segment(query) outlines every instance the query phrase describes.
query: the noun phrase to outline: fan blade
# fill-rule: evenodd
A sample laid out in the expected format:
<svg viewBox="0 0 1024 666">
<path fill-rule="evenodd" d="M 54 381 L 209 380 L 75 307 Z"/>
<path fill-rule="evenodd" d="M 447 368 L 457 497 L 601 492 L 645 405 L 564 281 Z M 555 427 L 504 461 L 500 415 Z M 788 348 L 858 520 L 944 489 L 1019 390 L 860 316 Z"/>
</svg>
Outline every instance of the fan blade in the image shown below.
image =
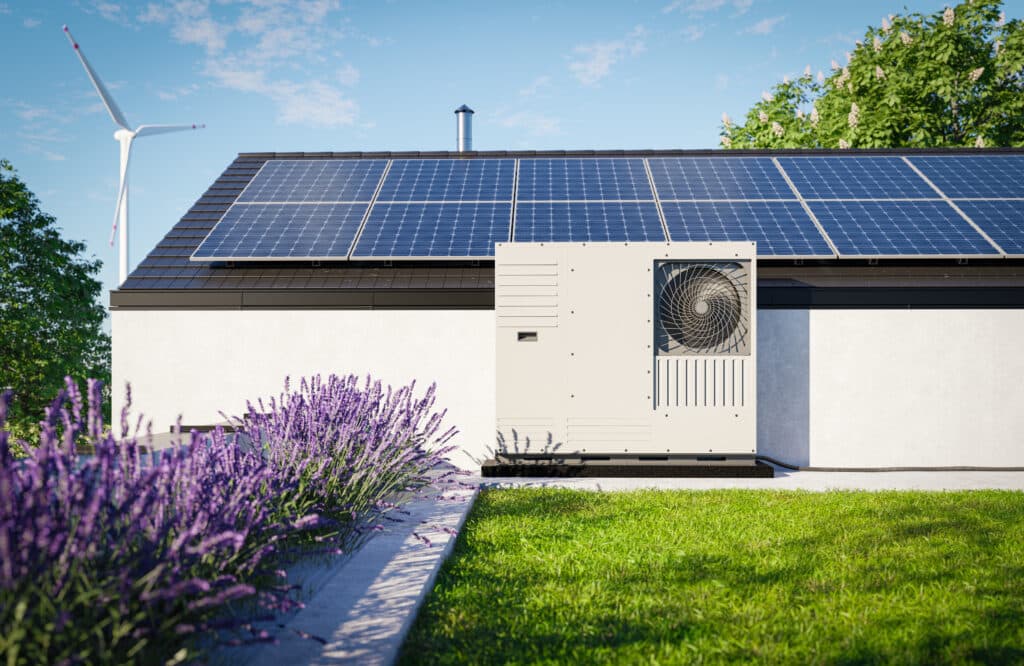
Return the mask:
<svg viewBox="0 0 1024 666">
<path fill-rule="evenodd" d="M 193 124 L 189 125 L 141 125 L 135 131 L 135 136 L 137 137 L 154 135 L 189 130 L 196 130 L 205 128 L 205 124 Z"/>
<path fill-rule="evenodd" d="M 126 130 L 130 130 L 128 122 L 107 89 L 89 63 L 79 45 L 74 39 L 66 25 L 62 28 L 83 66 L 88 76 L 102 100 L 108 112 L 115 123 L 120 127 Z"/>
</svg>

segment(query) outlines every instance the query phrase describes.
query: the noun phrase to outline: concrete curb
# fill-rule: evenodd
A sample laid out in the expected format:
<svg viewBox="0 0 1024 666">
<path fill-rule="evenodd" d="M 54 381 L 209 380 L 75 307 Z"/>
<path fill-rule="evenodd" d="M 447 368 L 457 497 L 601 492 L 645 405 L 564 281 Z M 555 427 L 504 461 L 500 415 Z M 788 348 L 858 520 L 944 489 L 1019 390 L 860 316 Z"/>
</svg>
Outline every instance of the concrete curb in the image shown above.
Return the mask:
<svg viewBox="0 0 1024 666">
<path fill-rule="evenodd" d="M 279 633 L 279 644 L 263 647 L 244 661 L 255 666 L 367 664 L 384 666 L 394 662 L 423 601 L 432 588 L 439 569 L 453 550 L 455 538 L 444 529 L 461 530 L 479 489 L 443 490 L 443 495 L 415 501 L 402 508 L 410 513 L 400 523 L 389 523 L 383 532 L 368 541 L 333 575 Z M 326 644 L 302 637 L 296 631 L 324 638 Z M 428 547 L 413 532 L 429 539 L 432 545 Z"/>
</svg>

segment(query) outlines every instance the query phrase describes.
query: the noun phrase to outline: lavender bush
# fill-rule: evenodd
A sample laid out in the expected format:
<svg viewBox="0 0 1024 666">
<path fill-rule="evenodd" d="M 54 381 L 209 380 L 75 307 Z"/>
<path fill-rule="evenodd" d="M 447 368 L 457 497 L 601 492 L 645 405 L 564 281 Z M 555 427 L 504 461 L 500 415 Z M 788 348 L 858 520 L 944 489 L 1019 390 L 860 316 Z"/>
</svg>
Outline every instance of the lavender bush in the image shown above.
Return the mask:
<svg viewBox="0 0 1024 666">
<path fill-rule="evenodd" d="M 454 482 L 454 472 L 442 469 L 446 454 L 454 448 L 446 444 L 456 432 L 454 428 L 441 431 L 445 411 L 434 412 L 436 385 L 432 384 L 421 398 L 415 398 L 415 382 L 396 391 L 368 377 L 362 381 L 355 374 L 342 377 L 332 374 L 324 381 L 319 375 L 301 379 L 299 390 L 292 392 L 287 378 L 284 392 L 277 398 L 247 404 L 245 417 L 235 420 L 240 436 L 258 445 L 277 474 L 298 481 L 298 486 L 282 499 L 283 510 L 316 513 L 324 525 L 329 524 L 333 541 L 341 548 L 352 548 L 400 499 L 429 485 L 438 486 Z"/>
<path fill-rule="evenodd" d="M 145 455 L 122 414 L 122 439 L 105 432 L 100 409 L 100 383 L 90 381 L 87 414 L 83 420 L 83 398 L 70 378 L 41 423 L 40 444 L 23 460 L 14 460 L 5 424 L 10 392 L 0 395 L 0 658 L 8 664 L 173 663 L 189 660 L 218 640 L 233 643 L 275 640 L 251 623 L 300 605 L 282 579 L 281 567 L 310 543 L 327 541 L 332 550 L 350 547 L 394 504 L 400 491 L 421 489 L 447 449 L 442 446 L 453 431 L 437 435 L 443 414 L 432 413 L 434 390 L 415 400 L 412 386 L 393 391 L 368 380 L 361 389 L 354 377 L 304 380 L 300 391 L 271 401 L 268 409 L 251 405 L 240 434 L 250 445 L 238 445 L 218 431 L 207 437 L 193 432 L 189 441 L 157 454 Z M 96 449 L 92 457 L 79 456 L 74 447 L 84 439 Z"/>
</svg>

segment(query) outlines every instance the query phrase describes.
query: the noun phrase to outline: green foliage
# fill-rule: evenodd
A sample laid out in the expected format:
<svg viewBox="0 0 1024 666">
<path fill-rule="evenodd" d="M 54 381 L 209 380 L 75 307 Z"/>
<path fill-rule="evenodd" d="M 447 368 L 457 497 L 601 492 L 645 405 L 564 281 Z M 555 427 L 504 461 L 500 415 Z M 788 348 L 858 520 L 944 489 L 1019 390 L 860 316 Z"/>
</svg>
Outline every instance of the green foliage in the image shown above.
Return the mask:
<svg viewBox="0 0 1024 666">
<path fill-rule="evenodd" d="M 672 664 L 683 663 L 858 664 L 1024 663 L 1024 604 L 1020 583 L 1024 568 L 1024 494 L 1017 492 L 783 492 L 744 490 L 607 493 L 553 489 L 484 490 L 473 508 L 406 641 L 400 664 L 510 663 L 579 664 Z"/>
<path fill-rule="evenodd" d="M 0 160 L 0 325 L 0 388 L 13 387 L 15 392 L 8 425 L 16 437 L 32 442 L 35 423 L 51 400 L 64 386 L 64 377 L 69 375 L 83 382 L 86 377 L 100 378 L 109 386 L 110 366 L 110 339 L 102 330 L 106 312 L 99 301 L 102 285 L 97 278 L 101 264 L 81 257 L 85 249 L 84 243 L 63 239 L 53 217 L 40 211 L 38 201 L 16 174 L 9 161 Z"/>
<path fill-rule="evenodd" d="M 742 125 L 723 118 L 722 145 L 730 149 L 828 148 L 1024 146 L 1024 23 L 1019 19 L 1005 21 L 1000 0 L 968 0 L 954 7 L 928 15 L 914 13 L 886 18 L 881 28 L 869 27 L 863 39 L 858 41 L 845 66 L 833 61 L 830 75 L 813 76 L 809 68 L 798 79 L 778 84 L 750 109 Z"/>
</svg>

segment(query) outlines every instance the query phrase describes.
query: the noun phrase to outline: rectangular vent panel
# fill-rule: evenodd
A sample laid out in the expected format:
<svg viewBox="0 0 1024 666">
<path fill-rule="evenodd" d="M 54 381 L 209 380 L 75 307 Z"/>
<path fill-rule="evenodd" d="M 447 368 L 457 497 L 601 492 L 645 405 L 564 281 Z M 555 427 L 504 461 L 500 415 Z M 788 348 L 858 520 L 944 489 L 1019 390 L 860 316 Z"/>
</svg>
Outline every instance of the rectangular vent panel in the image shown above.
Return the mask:
<svg viewBox="0 0 1024 666">
<path fill-rule="evenodd" d="M 532 328 L 537 327 L 558 327 L 558 264 L 550 264 L 501 264 L 496 267 L 496 296 L 495 307 L 498 327 Z"/>
<path fill-rule="evenodd" d="M 654 386 L 655 408 L 678 407 L 745 407 L 746 380 L 745 374 L 747 358 L 667 357 L 655 358 Z"/>
<path fill-rule="evenodd" d="M 559 443 L 553 440 L 553 421 L 549 419 L 525 418 L 498 418 L 497 423 L 502 439 L 499 439 L 497 448 L 499 452 L 514 454 L 530 453 L 534 454 L 551 452 L 558 448 Z"/>
</svg>

